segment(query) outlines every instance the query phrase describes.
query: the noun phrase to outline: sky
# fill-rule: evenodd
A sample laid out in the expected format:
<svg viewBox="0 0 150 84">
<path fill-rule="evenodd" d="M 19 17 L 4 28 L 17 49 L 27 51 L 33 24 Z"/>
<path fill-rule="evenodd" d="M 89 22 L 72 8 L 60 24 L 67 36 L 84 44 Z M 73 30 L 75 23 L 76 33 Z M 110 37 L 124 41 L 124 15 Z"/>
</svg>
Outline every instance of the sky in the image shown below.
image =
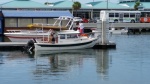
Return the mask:
<svg viewBox="0 0 150 84">
<path fill-rule="evenodd" d="M 75 1 L 79 1 L 79 2 L 84 4 L 85 3 L 91 2 L 94 1 L 108 1 L 106 0 L 73 0 Z M 47 2 L 52 2 L 61 1 L 63 0 L 30 0 L 33 1 L 39 2 L 43 3 L 49 1 Z M 108 0 L 109 2 L 118 3 L 119 0 Z M 0 0 L 0 3 L 11 1 L 14 1 L 12 0 Z M 71 1 L 72 0 L 70 0 L 70 1 Z"/>
</svg>

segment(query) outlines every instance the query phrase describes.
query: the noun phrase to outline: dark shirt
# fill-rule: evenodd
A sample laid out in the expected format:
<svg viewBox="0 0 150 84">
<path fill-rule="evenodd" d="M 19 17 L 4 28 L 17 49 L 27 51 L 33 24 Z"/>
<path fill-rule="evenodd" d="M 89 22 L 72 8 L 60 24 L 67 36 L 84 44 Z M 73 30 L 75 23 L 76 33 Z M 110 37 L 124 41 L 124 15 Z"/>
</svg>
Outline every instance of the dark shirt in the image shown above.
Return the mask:
<svg viewBox="0 0 150 84">
<path fill-rule="evenodd" d="M 55 39 L 56 38 L 52 37 L 52 41 L 55 41 Z"/>
</svg>

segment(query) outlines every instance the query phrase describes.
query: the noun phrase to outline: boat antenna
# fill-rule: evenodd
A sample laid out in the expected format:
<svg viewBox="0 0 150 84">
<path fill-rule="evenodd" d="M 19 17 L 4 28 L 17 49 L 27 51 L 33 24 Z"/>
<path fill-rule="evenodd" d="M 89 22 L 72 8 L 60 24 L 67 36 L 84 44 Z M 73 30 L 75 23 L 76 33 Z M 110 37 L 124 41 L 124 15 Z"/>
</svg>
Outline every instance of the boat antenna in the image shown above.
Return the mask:
<svg viewBox="0 0 150 84">
<path fill-rule="evenodd" d="M 61 31 L 62 19 L 63 18 L 60 18 L 59 27 L 60 27 L 60 31 Z"/>
</svg>

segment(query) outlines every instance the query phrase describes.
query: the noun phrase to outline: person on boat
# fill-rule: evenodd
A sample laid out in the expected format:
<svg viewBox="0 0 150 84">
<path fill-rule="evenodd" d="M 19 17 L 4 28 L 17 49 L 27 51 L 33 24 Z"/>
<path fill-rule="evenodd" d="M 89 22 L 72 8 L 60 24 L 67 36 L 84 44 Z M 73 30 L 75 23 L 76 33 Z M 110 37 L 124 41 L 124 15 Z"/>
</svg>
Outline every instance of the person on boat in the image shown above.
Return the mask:
<svg viewBox="0 0 150 84">
<path fill-rule="evenodd" d="M 82 36 L 86 36 L 87 38 L 88 34 L 84 33 L 84 28 L 83 23 L 80 23 L 79 26 L 79 30 L 80 34 L 78 35 Z"/>
<path fill-rule="evenodd" d="M 84 28 L 83 23 L 79 23 L 80 33 L 81 34 L 85 33 L 84 32 Z"/>
<path fill-rule="evenodd" d="M 54 44 L 55 42 L 55 38 L 53 34 L 53 33 L 50 35 L 49 42 L 50 43 Z"/>
<path fill-rule="evenodd" d="M 83 22 L 84 23 L 88 23 L 88 19 L 84 18 L 82 18 Z"/>
<path fill-rule="evenodd" d="M 52 44 L 55 44 L 55 38 L 53 34 L 52 35 Z"/>
</svg>

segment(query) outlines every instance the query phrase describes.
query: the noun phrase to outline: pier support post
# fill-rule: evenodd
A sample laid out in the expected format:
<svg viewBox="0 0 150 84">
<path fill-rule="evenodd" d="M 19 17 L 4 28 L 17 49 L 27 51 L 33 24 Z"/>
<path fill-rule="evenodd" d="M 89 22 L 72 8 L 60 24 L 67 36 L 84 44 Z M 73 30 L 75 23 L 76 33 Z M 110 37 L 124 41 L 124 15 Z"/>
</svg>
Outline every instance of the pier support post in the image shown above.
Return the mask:
<svg viewBox="0 0 150 84">
<path fill-rule="evenodd" d="M 99 32 L 98 34 L 97 32 L 98 36 L 100 32 L 100 36 L 102 33 L 102 25 L 101 27 L 102 23 L 101 21 L 97 21 L 97 29 Z M 99 40 L 97 44 L 100 45 L 101 45 L 101 38 L 99 38 Z"/>
<path fill-rule="evenodd" d="M 101 34 L 101 41 L 99 41 L 100 46 L 101 45 L 105 45 L 109 43 L 107 33 L 108 35 L 109 30 L 107 29 L 109 29 L 108 22 L 106 21 L 98 21 L 97 24 L 97 28 L 98 30 Z"/>
<path fill-rule="evenodd" d="M 109 26 L 108 17 L 107 19 L 108 14 L 107 11 L 103 11 L 102 14 L 100 11 L 100 17 L 101 15 L 100 19 L 101 21 L 101 25 L 99 21 L 97 24 L 97 28 L 98 30 L 101 34 L 101 41 L 98 41 L 100 42 L 93 47 L 93 48 L 98 49 L 103 49 L 112 48 L 116 48 L 116 47 L 115 43 L 111 42 L 108 40 Z"/>
<path fill-rule="evenodd" d="M 93 48 L 96 49 L 105 49 L 112 48 L 116 48 L 116 44 L 109 41 L 108 36 L 109 30 L 109 26 L 107 20 L 105 21 L 101 21 L 97 22 L 97 30 L 101 33 L 101 37 L 99 41 Z"/>
<path fill-rule="evenodd" d="M 107 36 L 108 30 L 108 24 L 107 20 L 105 21 L 106 20 L 102 21 L 101 29 L 102 31 L 101 37 L 102 39 L 102 43 L 100 44 L 104 45 L 108 44 L 108 40 Z"/>
</svg>

